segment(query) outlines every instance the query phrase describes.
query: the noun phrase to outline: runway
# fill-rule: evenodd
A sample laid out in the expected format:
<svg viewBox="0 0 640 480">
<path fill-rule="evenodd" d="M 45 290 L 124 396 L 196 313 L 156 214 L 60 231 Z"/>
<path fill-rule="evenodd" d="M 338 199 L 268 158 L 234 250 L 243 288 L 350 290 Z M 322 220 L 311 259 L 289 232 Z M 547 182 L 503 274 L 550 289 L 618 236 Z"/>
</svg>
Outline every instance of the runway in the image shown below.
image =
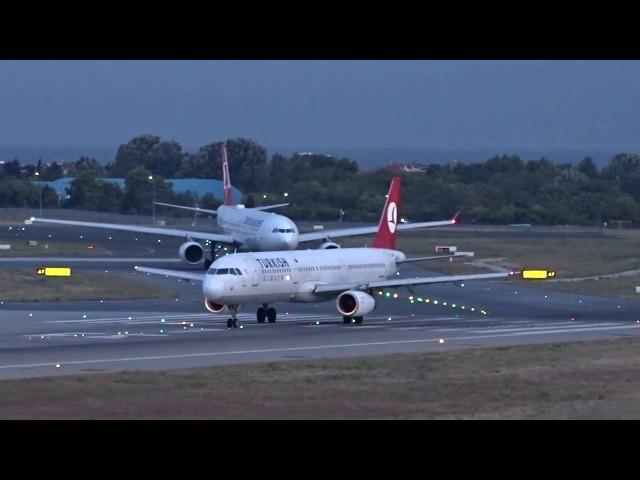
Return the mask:
<svg viewBox="0 0 640 480">
<path fill-rule="evenodd" d="M 640 334 L 640 302 L 550 292 L 507 282 L 469 282 L 463 288 L 452 285 L 437 285 L 415 289 L 413 293 L 401 290 L 376 295 L 378 306 L 362 325 L 344 325 L 332 302 L 313 304 L 278 304 L 277 324 L 256 324 L 255 305 L 244 306 L 239 317 L 242 328 L 226 329 L 226 317 L 207 314 L 202 304 L 200 286 L 161 277 L 143 276 L 138 281 L 154 282 L 173 289 L 176 297 L 170 300 L 138 301 L 100 301 L 0 304 L 0 379 L 148 369 L 170 369 L 214 365 L 302 359 L 328 358 L 512 345 L 516 344 L 609 338 Z M 138 255 L 125 254 L 130 245 L 122 234 L 114 245 L 113 254 L 138 259 Z M 424 275 L 424 271 L 412 266 L 403 268 L 403 276 Z M 162 251 L 148 255 L 150 260 L 160 254 L 170 260 L 170 247 L 163 247 Z M 129 262 L 114 262 L 108 268 L 131 269 Z"/>
</svg>

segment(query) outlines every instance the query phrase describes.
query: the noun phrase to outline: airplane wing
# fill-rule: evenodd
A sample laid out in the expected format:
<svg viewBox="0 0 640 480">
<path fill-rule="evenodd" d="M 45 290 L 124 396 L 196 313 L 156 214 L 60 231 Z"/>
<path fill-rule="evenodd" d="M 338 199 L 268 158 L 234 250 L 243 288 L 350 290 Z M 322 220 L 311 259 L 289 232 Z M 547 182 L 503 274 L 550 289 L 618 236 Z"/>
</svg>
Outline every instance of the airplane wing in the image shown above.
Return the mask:
<svg viewBox="0 0 640 480">
<path fill-rule="evenodd" d="M 191 207 L 179 205 L 164 203 L 159 202 L 155 202 L 156 205 L 166 206 L 169 207 L 182 209 L 211 214 L 215 215 L 217 214 L 217 210 L 213 210 L 196 207 Z"/>
<path fill-rule="evenodd" d="M 47 219 L 41 218 L 32 218 L 33 222 L 56 224 L 65 225 L 116 230 L 162 235 L 186 238 L 190 238 L 206 240 L 210 240 L 215 242 L 232 244 L 236 243 L 232 237 L 228 235 L 212 233 L 191 231 L 185 230 L 155 227 L 149 227 L 134 225 L 115 224 L 103 223 Z"/>
<path fill-rule="evenodd" d="M 389 288 L 411 286 L 429 284 L 491 279 L 507 278 L 516 275 L 520 274 L 520 272 L 514 272 L 510 271 L 508 272 L 444 276 L 420 277 L 401 279 L 391 279 L 358 284 L 356 283 L 330 284 L 319 284 L 314 288 L 314 293 L 332 293 L 334 294 L 353 289 L 360 290 L 365 290 L 371 288 Z"/>
<path fill-rule="evenodd" d="M 452 258 L 456 257 L 469 256 L 467 257 L 473 256 L 473 252 L 456 252 L 446 255 L 441 255 L 420 257 L 408 258 L 404 260 L 399 260 L 395 262 L 398 264 L 425 261 L 446 258 Z"/>
<path fill-rule="evenodd" d="M 205 277 L 205 273 L 200 273 L 189 271 L 181 271 L 166 269 L 162 269 L 145 267 L 135 266 L 134 269 L 139 272 L 181 279 L 185 280 L 198 281 L 202 282 Z"/>
<path fill-rule="evenodd" d="M 250 209 L 254 210 L 268 210 L 287 206 L 291 203 L 283 203 L 281 204 L 277 204 L 262 206 L 254 207 Z"/>
<path fill-rule="evenodd" d="M 299 234 L 299 242 L 303 242 L 349 236 L 355 236 L 376 233 L 379 228 L 378 224 L 374 226 L 366 227 L 357 227 L 334 230 L 313 232 L 303 233 Z M 456 217 L 449 220 L 399 224 L 397 226 L 397 230 L 407 230 L 421 228 L 426 228 L 451 225 L 456 223 Z"/>
</svg>

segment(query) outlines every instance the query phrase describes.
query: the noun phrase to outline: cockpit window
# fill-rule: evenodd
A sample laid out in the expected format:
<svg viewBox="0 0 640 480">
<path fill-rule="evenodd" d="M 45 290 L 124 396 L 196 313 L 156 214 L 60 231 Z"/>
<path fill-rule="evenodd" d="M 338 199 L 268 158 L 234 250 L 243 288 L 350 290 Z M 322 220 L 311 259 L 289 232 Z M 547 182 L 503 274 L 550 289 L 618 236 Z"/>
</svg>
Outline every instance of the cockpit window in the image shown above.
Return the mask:
<svg viewBox="0 0 640 480">
<path fill-rule="evenodd" d="M 276 233 L 276 232 L 281 233 L 293 233 L 293 229 L 289 228 L 285 229 L 286 228 L 274 228 L 273 232 Z"/>
<path fill-rule="evenodd" d="M 235 268 L 222 268 L 214 269 L 216 268 L 211 268 L 207 273 L 210 275 L 242 275 L 241 271 L 239 269 Z"/>
</svg>

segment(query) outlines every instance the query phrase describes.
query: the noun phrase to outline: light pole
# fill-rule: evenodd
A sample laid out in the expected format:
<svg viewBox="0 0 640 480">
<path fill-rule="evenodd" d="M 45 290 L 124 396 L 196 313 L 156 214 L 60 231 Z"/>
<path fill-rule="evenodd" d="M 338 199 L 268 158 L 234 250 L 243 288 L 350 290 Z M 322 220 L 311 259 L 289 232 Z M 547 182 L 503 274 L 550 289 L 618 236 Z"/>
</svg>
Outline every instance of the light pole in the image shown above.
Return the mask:
<svg viewBox="0 0 640 480">
<path fill-rule="evenodd" d="M 40 181 L 38 179 L 39 193 L 39 217 L 42 218 L 42 186 Z M 37 170 L 35 173 L 35 176 L 39 178 L 40 173 Z"/>
<path fill-rule="evenodd" d="M 149 174 L 148 178 L 152 183 L 152 193 L 153 191 L 152 198 L 152 223 L 155 227 L 155 183 L 153 180 L 153 176 Z"/>
</svg>

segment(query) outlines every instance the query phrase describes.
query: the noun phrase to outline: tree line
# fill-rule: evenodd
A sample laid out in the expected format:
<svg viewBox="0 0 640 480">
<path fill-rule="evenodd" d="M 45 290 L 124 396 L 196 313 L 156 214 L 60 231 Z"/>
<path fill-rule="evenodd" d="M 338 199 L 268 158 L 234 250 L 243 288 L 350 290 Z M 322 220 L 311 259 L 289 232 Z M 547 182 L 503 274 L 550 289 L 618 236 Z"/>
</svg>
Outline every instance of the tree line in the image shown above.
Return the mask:
<svg viewBox="0 0 640 480">
<path fill-rule="evenodd" d="M 640 221 L 640 156 L 631 152 L 615 155 L 601 170 L 589 156 L 574 164 L 556 164 L 545 158 L 525 160 L 516 155 L 500 155 L 478 163 L 453 162 L 445 165 L 431 164 L 418 173 L 402 173 L 404 180 L 402 215 L 413 221 L 447 218 L 461 209 L 466 222 L 505 224 L 513 223 L 598 225 L 613 220 Z M 156 201 L 215 208 L 221 201 L 208 194 L 200 198 L 191 192 L 176 194 L 167 178 L 222 178 L 220 142 L 214 142 L 199 148 L 195 153 L 184 152 L 180 143 L 153 135 L 141 135 L 120 146 L 113 162 L 103 165 L 95 159 L 83 157 L 69 165 L 56 163 L 23 166 L 16 160 L 5 162 L 0 171 L 0 206 L 38 206 L 40 191 L 34 180 L 53 180 L 66 176 L 75 176 L 64 199 L 59 199 L 53 190 L 47 187 L 42 188 L 43 207 L 58 206 L 112 212 L 149 214 L 155 189 Z M 295 219 L 337 220 L 343 212 L 345 221 L 377 221 L 392 176 L 399 173 L 389 167 L 363 172 L 355 161 L 319 154 L 268 155 L 264 147 L 249 139 L 238 138 L 226 140 L 233 185 L 244 193 L 243 202 L 248 206 L 288 201 L 292 204 L 281 211 Z M 124 177 L 125 188 L 103 180 L 104 177 Z M 181 210 L 165 210 L 162 214 L 185 215 Z"/>
</svg>

